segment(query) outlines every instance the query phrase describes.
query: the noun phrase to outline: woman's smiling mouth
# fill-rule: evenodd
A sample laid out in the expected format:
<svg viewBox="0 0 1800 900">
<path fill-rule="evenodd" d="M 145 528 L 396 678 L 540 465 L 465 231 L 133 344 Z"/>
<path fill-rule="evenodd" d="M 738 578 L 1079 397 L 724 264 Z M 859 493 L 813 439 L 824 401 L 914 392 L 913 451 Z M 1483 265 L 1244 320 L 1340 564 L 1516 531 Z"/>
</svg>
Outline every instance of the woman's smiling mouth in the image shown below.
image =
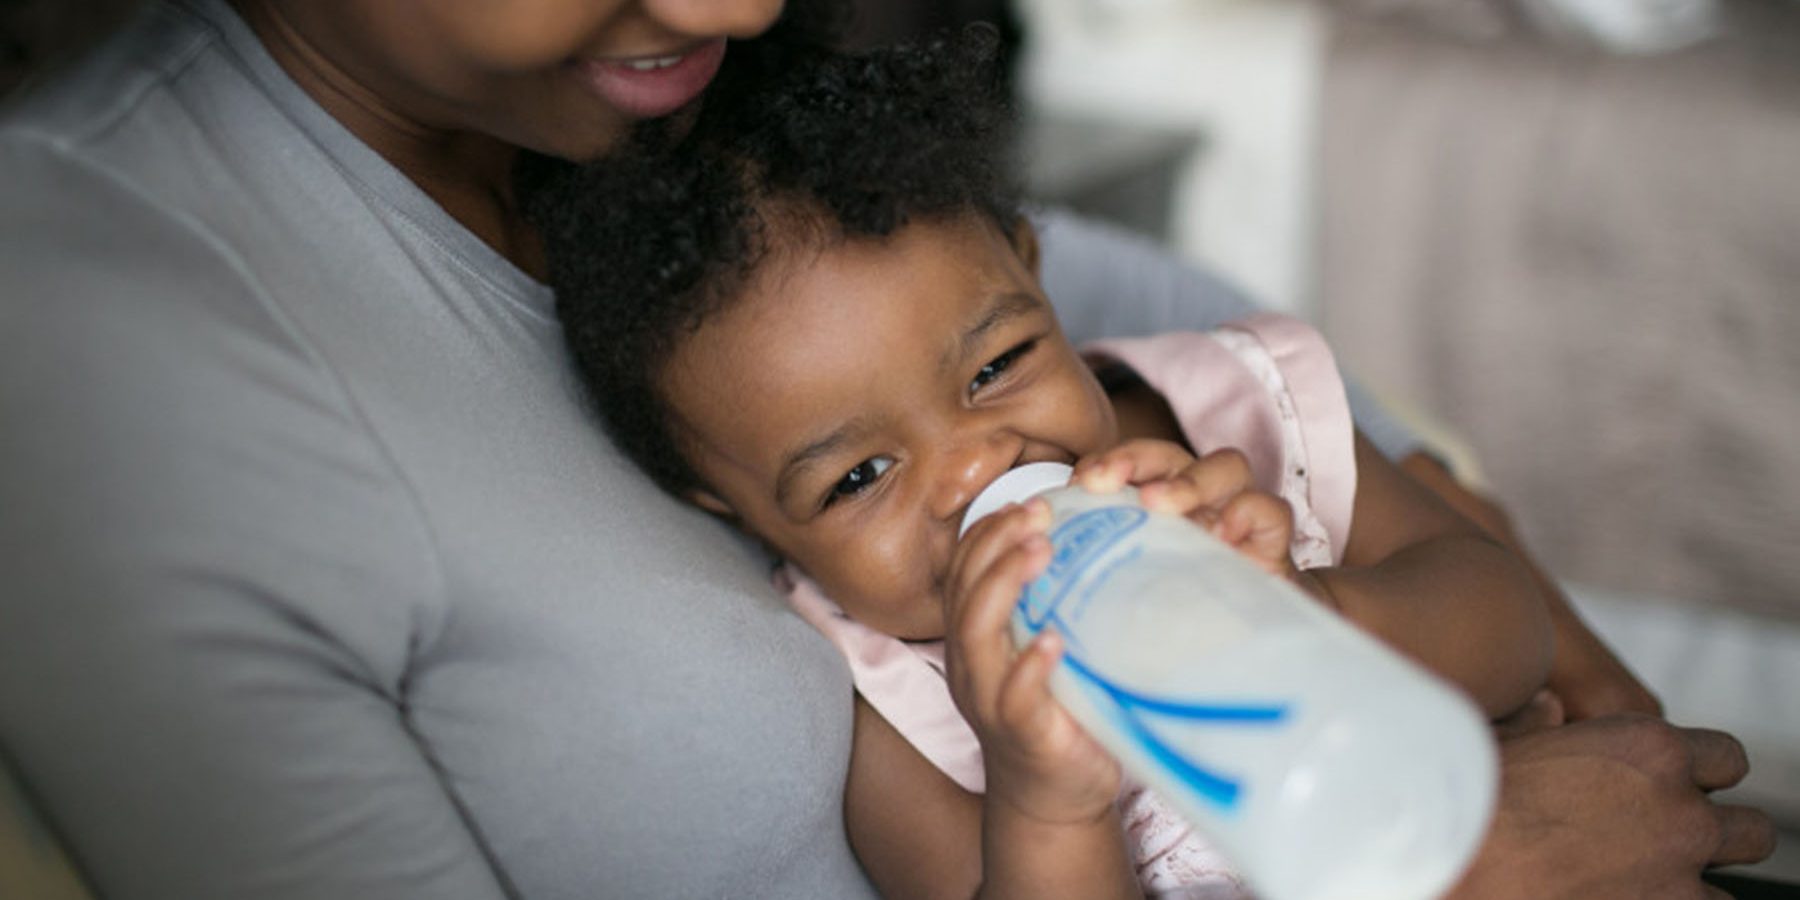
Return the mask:
<svg viewBox="0 0 1800 900">
<path fill-rule="evenodd" d="M 696 99 L 716 75 L 723 61 L 727 43 L 726 38 L 717 38 L 681 53 L 625 59 L 582 58 L 572 61 L 570 65 L 586 87 L 622 113 L 637 118 L 655 118 L 669 115 Z"/>
</svg>

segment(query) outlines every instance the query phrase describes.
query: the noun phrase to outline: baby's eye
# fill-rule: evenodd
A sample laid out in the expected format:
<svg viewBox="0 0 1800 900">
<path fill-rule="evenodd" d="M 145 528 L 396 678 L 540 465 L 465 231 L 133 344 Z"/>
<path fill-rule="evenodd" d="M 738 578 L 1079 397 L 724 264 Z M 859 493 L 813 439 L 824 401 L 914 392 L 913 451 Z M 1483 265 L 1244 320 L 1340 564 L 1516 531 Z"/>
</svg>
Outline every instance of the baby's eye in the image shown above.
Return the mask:
<svg viewBox="0 0 1800 900">
<path fill-rule="evenodd" d="M 869 459 L 858 464 L 842 477 L 832 488 L 826 500 L 826 506 L 840 499 L 853 496 L 862 492 L 883 475 L 894 464 L 891 458 L 883 456 Z"/>
<path fill-rule="evenodd" d="M 1034 348 L 1036 340 L 1029 340 L 1021 343 L 1008 350 L 988 363 L 980 369 L 970 384 L 970 393 L 974 392 L 998 379 L 1016 361 Z"/>
</svg>

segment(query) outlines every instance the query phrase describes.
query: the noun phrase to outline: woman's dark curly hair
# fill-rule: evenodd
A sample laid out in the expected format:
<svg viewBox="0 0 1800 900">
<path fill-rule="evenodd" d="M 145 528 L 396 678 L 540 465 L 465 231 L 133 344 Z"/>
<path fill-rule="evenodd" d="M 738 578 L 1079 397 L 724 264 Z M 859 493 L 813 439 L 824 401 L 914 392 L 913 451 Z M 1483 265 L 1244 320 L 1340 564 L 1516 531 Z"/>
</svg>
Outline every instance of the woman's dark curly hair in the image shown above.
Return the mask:
<svg viewBox="0 0 1800 900">
<path fill-rule="evenodd" d="M 994 33 L 976 28 L 925 42 L 854 54 L 791 46 L 744 64 L 763 72 L 723 78 L 685 134 L 669 127 L 641 129 L 628 148 L 589 165 L 547 164 L 520 178 L 528 212 L 546 242 L 557 307 L 577 368 L 613 440 L 665 489 L 680 497 L 705 485 L 684 458 L 678 422 L 657 386 L 661 372 L 680 342 L 735 296 L 773 248 L 889 235 L 911 220 L 967 214 L 984 215 L 1010 235 L 1018 216 L 1018 194 L 1004 172 L 1011 114 L 1003 95 Z"/>
</svg>

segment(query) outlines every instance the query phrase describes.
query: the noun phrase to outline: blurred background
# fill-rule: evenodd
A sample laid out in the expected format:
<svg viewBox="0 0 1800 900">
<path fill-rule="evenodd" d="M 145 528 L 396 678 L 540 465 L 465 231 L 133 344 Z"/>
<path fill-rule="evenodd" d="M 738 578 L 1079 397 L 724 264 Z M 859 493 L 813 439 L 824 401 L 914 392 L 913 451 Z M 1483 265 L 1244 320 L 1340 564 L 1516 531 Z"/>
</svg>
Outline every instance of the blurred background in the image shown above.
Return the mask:
<svg viewBox="0 0 1800 900">
<path fill-rule="evenodd" d="M 1800 242 L 1800 0 L 859 0 L 856 43 L 877 43 L 980 21 L 994 25 L 1010 51 L 1014 95 L 1024 114 L 1019 162 L 1035 195 L 1127 226 L 1232 280 L 1267 305 L 1310 319 L 1328 334 L 1345 367 L 1424 429 L 1463 476 L 1504 503 L 1524 535 L 1598 629 L 1665 700 L 1673 720 L 1724 727 L 1746 739 L 1756 771 L 1741 791 L 1800 834 Z M 0 97 L 21 89 L 128 16 L 136 0 L 0 0 Z M 1800 881 L 1800 843 L 1791 838 L 1764 871 Z"/>
</svg>

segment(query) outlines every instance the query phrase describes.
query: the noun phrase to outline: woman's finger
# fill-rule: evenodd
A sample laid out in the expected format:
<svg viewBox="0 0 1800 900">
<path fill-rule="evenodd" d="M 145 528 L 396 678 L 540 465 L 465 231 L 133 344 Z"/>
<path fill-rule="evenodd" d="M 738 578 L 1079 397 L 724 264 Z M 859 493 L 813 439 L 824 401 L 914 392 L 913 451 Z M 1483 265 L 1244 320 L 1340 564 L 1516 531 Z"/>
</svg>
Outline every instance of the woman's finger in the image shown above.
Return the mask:
<svg viewBox="0 0 1800 900">
<path fill-rule="evenodd" d="M 1539 691 L 1519 710 L 1506 718 L 1496 722 L 1494 728 L 1497 736 L 1503 740 L 1521 736 L 1563 724 L 1565 716 L 1563 705 L 1559 696 L 1547 688 Z"/>
<path fill-rule="evenodd" d="M 1749 767 L 1748 757 L 1741 743 L 1729 734 L 1711 729 L 1697 728 L 1680 728 L 1680 733 L 1686 741 L 1690 757 L 1690 773 L 1694 784 L 1703 790 L 1710 791 L 1731 787 L 1736 784 L 1747 774 Z"/>
<path fill-rule="evenodd" d="M 1775 851 L 1776 833 L 1772 819 L 1763 810 L 1741 805 L 1718 804 L 1713 808 L 1720 827 L 1720 843 L 1709 860 L 1709 865 L 1717 866 L 1753 863 L 1768 858 Z"/>
</svg>

